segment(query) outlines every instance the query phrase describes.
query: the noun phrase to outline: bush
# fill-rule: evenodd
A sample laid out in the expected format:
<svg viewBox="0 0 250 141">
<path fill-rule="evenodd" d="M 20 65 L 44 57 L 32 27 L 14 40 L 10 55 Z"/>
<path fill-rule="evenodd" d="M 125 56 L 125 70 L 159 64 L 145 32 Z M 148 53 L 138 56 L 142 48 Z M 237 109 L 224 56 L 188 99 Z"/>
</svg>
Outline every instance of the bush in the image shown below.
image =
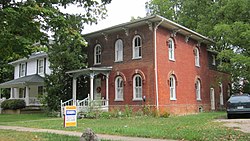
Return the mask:
<svg viewBox="0 0 250 141">
<path fill-rule="evenodd" d="M 1 104 L 1 108 L 5 109 L 9 109 L 13 110 L 25 108 L 26 105 L 24 100 L 20 99 L 10 99 L 3 101 Z"/>
</svg>

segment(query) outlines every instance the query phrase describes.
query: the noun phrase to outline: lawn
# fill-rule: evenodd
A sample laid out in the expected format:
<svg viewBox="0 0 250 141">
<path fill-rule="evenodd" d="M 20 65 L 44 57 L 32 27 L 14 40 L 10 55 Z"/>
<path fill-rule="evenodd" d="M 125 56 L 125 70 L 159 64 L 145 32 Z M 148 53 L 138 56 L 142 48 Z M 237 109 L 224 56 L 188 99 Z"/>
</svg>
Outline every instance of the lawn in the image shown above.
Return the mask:
<svg viewBox="0 0 250 141">
<path fill-rule="evenodd" d="M 215 112 L 211 113 L 201 113 L 196 115 L 180 116 L 165 118 L 161 118 L 147 117 L 143 116 L 139 117 L 116 118 L 106 119 L 102 118 L 98 119 L 78 119 L 78 126 L 75 128 L 63 128 L 63 118 L 47 118 L 43 115 L 28 115 L 14 116 L 16 121 L 10 119 L 12 115 L 0 115 L 0 125 L 10 125 L 30 127 L 39 128 L 43 128 L 65 130 L 78 131 L 82 131 L 86 128 L 92 128 L 96 133 L 109 134 L 120 135 L 133 136 L 153 138 L 174 139 L 183 140 L 181 139 L 188 140 L 240 140 L 244 141 L 246 140 L 250 140 L 250 134 L 243 133 L 232 128 L 229 128 L 222 126 L 222 123 L 214 122 L 212 121 L 216 118 L 226 116 L 224 112 Z M 34 121 L 32 117 L 36 117 Z"/>
<path fill-rule="evenodd" d="M 10 130 L 0 130 L 0 141 L 75 141 L 79 140 L 79 137 L 70 136 L 62 135 L 53 134 L 47 133 L 38 133 L 26 132 L 22 132 Z"/>
</svg>

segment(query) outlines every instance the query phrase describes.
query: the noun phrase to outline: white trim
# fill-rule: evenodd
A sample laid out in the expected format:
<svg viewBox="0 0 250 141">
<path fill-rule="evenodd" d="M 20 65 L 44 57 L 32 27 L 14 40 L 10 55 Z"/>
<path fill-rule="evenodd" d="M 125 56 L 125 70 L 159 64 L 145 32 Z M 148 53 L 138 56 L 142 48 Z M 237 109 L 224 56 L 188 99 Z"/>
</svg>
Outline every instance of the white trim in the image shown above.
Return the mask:
<svg viewBox="0 0 250 141">
<path fill-rule="evenodd" d="M 169 38 L 168 41 L 168 56 L 169 60 L 174 61 L 175 61 L 175 44 L 173 39 L 171 38 Z M 171 44 L 171 49 L 170 46 L 170 42 Z"/>
<path fill-rule="evenodd" d="M 94 47 L 94 65 L 98 65 L 101 64 L 101 54 L 103 54 L 101 53 L 101 45 L 100 44 L 98 44 Z M 100 48 L 100 51 L 98 52 L 98 54 L 97 54 L 97 47 Z M 99 60 L 97 60 L 97 55 L 99 56 Z M 98 62 L 97 62 L 98 61 Z"/>
<path fill-rule="evenodd" d="M 38 65 L 37 63 L 38 66 L 37 67 L 38 71 L 37 69 L 38 74 L 43 74 L 44 72 L 44 66 L 45 68 L 44 63 L 44 59 L 38 59 Z M 42 71 L 40 71 L 41 68 Z M 40 63 L 41 62 L 43 63 Z M 41 64 L 43 65 L 40 65 Z"/>
<path fill-rule="evenodd" d="M 200 56 L 199 49 L 197 47 L 194 49 L 195 53 L 195 65 L 196 67 L 200 67 Z"/>
<path fill-rule="evenodd" d="M 117 39 L 119 40 L 116 40 L 115 45 L 115 62 L 122 62 L 123 60 L 123 41 L 121 39 Z"/>
<path fill-rule="evenodd" d="M 124 84 L 122 77 L 121 76 L 117 76 L 115 79 L 115 101 L 123 101 L 124 95 L 124 89 L 123 82 Z M 118 84 L 117 80 L 118 82 L 118 79 L 120 79 L 120 83 L 122 84 Z M 118 94 L 121 94 L 119 96 L 121 96 L 119 99 L 118 96 Z M 121 93 L 119 93 L 118 92 L 119 89 Z M 118 85 L 123 85 L 121 87 Z"/>
<path fill-rule="evenodd" d="M 136 100 L 142 100 L 143 89 L 142 78 L 139 74 L 138 74 L 134 76 L 133 79 L 133 101 Z M 139 83 L 140 86 L 136 86 L 136 78 L 139 77 L 140 79 L 140 83 L 139 81 L 140 85 Z M 142 97 L 136 97 L 136 90 L 140 90 L 140 93 L 138 93 L 138 96 L 142 95 L 140 96 Z"/>
<path fill-rule="evenodd" d="M 220 81 L 219 87 L 220 91 L 220 105 L 224 105 L 223 91 L 223 85 Z"/>
<path fill-rule="evenodd" d="M 133 51 L 132 50 L 133 54 L 132 59 L 141 59 L 142 57 L 142 39 L 140 35 L 135 35 L 132 41 L 133 42 L 132 45 L 133 45 L 132 49 Z M 136 39 L 139 38 L 140 42 L 138 43 L 141 43 L 137 46 L 135 46 L 135 39 Z M 136 56 L 137 54 L 135 53 L 138 53 L 138 56 Z"/>
<path fill-rule="evenodd" d="M 176 97 L 176 79 L 174 75 L 171 75 L 169 78 L 169 88 L 170 92 L 169 90 L 170 94 L 169 92 L 170 96 L 170 100 L 177 100 Z M 170 93 L 173 92 L 172 94 Z"/>
<path fill-rule="evenodd" d="M 196 96 L 196 100 L 200 101 L 201 99 L 201 81 L 200 80 L 196 80 L 196 90 L 195 88 L 196 92 L 195 90 Z"/>
</svg>

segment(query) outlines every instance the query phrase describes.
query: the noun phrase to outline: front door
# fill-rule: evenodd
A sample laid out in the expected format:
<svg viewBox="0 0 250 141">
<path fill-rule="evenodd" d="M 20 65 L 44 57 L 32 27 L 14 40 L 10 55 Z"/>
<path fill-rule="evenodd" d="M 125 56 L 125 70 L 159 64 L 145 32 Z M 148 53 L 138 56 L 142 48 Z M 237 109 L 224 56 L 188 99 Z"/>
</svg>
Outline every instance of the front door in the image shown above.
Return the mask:
<svg viewBox="0 0 250 141">
<path fill-rule="evenodd" d="M 94 100 L 101 100 L 101 90 L 102 92 L 101 87 L 101 78 L 96 78 L 94 82 Z"/>
<path fill-rule="evenodd" d="M 211 110 L 215 110 L 215 101 L 214 88 L 210 88 L 210 96 L 211 106 Z"/>
</svg>

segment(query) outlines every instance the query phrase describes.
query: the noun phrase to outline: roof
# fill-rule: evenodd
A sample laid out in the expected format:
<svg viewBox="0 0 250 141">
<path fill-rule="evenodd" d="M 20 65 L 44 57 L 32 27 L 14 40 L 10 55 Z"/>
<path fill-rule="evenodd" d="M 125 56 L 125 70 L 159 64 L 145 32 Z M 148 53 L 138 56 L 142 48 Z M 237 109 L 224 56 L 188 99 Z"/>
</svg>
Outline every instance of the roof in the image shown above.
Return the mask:
<svg viewBox="0 0 250 141">
<path fill-rule="evenodd" d="M 0 84 L 0 88 L 4 88 L 19 87 L 23 87 L 29 85 L 43 85 L 44 83 L 44 78 L 36 74 L 32 75 L 22 77 L 12 80 L 5 82 Z"/>
<path fill-rule="evenodd" d="M 9 63 L 9 64 L 14 65 L 18 63 L 24 62 L 24 61 L 28 60 L 41 58 L 46 57 L 48 56 L 46 52 L 34 52 L 36 53 L 32 53 L 28 58 L 22 58 L 15 61 Z"/>
<path fill-rule="evenodd" d="M 105 35 L 110 33 L 127 29 L 143 25 L 155 23 L 159 23 L 160 25 L 161 26 L 171 30 L 177 31 L 179 33 L 183 35 L 198 41 L 206 43 L 215 43 L 213 40 L 194 31 L 183 26 L 165 18 L 161 16 L 157 15 L 152 15 L 154 16 L 148 16 L 144 18 L 139 19 L 129 22 L 121 24 L 104 29 L 90 33 L 83 35 L 85 39 L 91 38 L 102 35 Z"/>
<path fill-rule="evenodd" d="M 67 74 L 71 74 L 75 77 L 79 76 L 80 75 L 89 75 L 91 73 L 107 73 L 111 71 L 112 69 L 112 67 L 89 67 L 91 68 L 82 69 L 74 70 L 66 72 Z"/>
</svg>

